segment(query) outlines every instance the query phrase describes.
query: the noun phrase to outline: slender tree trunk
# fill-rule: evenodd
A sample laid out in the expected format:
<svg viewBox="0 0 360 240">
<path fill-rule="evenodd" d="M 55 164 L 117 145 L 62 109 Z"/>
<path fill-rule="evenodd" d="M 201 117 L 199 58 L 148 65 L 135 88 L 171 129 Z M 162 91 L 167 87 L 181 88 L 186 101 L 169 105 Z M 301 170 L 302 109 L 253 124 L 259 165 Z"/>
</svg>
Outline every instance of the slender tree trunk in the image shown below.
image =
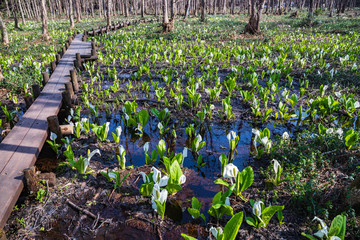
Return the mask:
<svg viewBox="0 0 360 240">
<path fill-rule="evenodd" d="M 206 5 L 205 4 L 205 0 L 201 0 L 201 21 L 204 22 L 205 22 L 205 11 Z"/>
<path fill-rule="evenodd" d="M 0 12 L 0 27 L 2 39 L 2 43 L 5 45 L 8 45 L 9 43 L 8 35 L 6 27 L 2 19 L 1 14 Z"/>
<path fill-rule="evenodd" d="M 176 12 L 175 7 L 175 0 L 171 0 L 171 19 L 175 19 Z"/>
<path fill-rule="evenodd" d="M 75 0 L 76 8 L 76 20 L 78 24 L 81 20 L 81 12 L 80 5 L 79 1 L 81 0 Z"/>
<path fill-rule="evenodd" d="M 174 19 L 171 19 L 171 21 L 169 21 L 168 12 L 168 0 L 163 0 L 163 33 L 171 32 L 173 30 L 174 26 Z"/>
<path fill-rule="evenodd" d="M 214 0 L 213 3 L 213 15 L 216 15 L 216 8 L 217 0 Z"/>
<path fill-rule="evenodd" d="M 44 39 L 48 40 L 50 39 L 48 29 L 48 20 L 46 6 L 46 0 L 41 0 L 41 10 L 42 26 L 42 34 L 44 38 Z"/>
<path fill-rule="evenodd" d="M 145 18 L 145 0 L 141 0 L 141 18 Z"/>
<path fill-rule="evenodd" d="M 227 9 L 227 5 L 225 4 L 227 4 L 226 0 L 223 0 L 223 14 L 226 14 Z"/>
<path fill-rule="evenodd" d="M 73 8 L 73 1 L 71 0 L 69 0 L 69 13 L 70 27 L 71 29 L 75 27 L 74 23 Z"/>
<path fill-rule="evenodd" d="M 110 26 L 111 24 L 111 0 L 107 0 L 107 26 Z"/>
<path fill-rule="evenodd" d="M 128 17 L 129 15 L 128 0 L 124 0 L 124 13 L 125 17 Z"/>
<path fill-rule="evenodd" d="M 265 0 L 251 0 L 251 13 L 250 17 L 249 22 L 245 27 L 245 33 L 255 34 L 260 33 L 260 23 L 265 3 Z"/>
<path fill-rule="evenodd" d="M 14 19 L 14 27 L 15 29 L 19 29 L 19 25 L 17 15 L 15 6 L 12 6 L 12 11 Z"/>
<path fill-rule="evenodd" d="M 184 18 L 185 21 L 189 15 L 190 10 L 191 0 L 187 0 L 186 10 Z"/>
<path fill-rule="evenodd" d="M 313 15 L 314 1 L 315 0 L 310 0 L 309 7 L 309 15 L 312 16 Z"/>
<path fill-rule="evenodd" d="M 5 0 L 6 10 L 6 16 L 9 17 L 10 17 L 10 11 L 9 7 L 8 0 Z"/>
<path fill-rule="evenodd" d="M 20 0 L 18 0 L 17 3 L 18 6 L 17 6 L 20 12 L 22 20 L 22 24 L 25 25 L 26 25 L 26 23 L 25 19 L 24 14 L 21 3 L 20 4 Z"/>
<path fill-rule="evenodd" d="M 237 1 L 233 0 L 231 2 L 231 14 L 234 15 L 235 11 L 235 2 Z"/>
<path fill-rule="evenodd" d="M 341 4 L 342 4 L 340 9 L 340 13 L 344 13 L 348 2 L 348 0 L 343 0 Z"/>
</svg>

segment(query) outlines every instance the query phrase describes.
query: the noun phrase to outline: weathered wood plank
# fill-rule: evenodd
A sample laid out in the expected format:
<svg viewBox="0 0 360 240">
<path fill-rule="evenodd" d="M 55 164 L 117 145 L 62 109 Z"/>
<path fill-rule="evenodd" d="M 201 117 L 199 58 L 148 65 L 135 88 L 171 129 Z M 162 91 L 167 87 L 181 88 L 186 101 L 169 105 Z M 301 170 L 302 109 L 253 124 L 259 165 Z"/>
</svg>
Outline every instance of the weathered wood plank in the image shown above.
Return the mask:
<svg viewBox="0 0 360 240">
<path fill-rule="evenodd" d="M 23 116 L 22 118 L 0 145 L 0 177 L 0 229 L 4 226 L 20 194 L 23 187 L 23 170 L 34 165 L 35 162 L 47 137 L 47 123 L 46 118 L 51 115 L 56 115 L 60 109 L 62 97 L 61 93 L 64 89 L 64 84 L 70 80 L 69 72 L 73 67 L 73 61 L 75 58 L 75 53 L 87 54 L 91 53 L 91 42 L 81 42 L 82 35 L 77 35 L 59 63 L 51 77 L 38 98 Z"/>
</svg>

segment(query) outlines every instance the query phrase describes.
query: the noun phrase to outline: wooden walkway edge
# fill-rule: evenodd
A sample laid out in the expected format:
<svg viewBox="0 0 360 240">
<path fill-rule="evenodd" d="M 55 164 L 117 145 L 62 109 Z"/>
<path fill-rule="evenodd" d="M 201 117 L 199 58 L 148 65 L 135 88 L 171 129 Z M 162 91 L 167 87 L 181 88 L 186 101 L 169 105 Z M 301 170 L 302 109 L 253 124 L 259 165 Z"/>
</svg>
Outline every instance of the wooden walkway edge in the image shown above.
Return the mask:
<svg viewBox="0 0 360 240">
<path fill-rule="evenodd" d="M 70 81 L 70 75 L 69 71 L 74 68 L 75 54 L 87 55 L 91 55 L 91 42 L 82 42 L 82 34 L 78 34 L 74 39 L 60 61 L 40 95 L 26 112 L 21 119 L 0 144 L 0 229 L 2 229 L 11 213 L 14 206 L 23 188 L 23 170 L 34 165 L 37 158 L 45 142 L 48 135 L 48 128 L 47 117 L 53 115 L 57 115 L 60 109 L 62 101 L 62 93 L 65 89 L 64 84 Z"/>
</svg>

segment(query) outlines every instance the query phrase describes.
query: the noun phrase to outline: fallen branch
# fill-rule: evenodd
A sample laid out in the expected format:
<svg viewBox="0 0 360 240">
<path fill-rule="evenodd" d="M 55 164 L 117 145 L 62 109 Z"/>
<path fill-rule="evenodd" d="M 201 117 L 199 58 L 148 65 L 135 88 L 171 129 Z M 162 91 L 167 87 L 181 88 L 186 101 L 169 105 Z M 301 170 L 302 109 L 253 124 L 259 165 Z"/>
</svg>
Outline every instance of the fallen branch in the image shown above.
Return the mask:
<svg viewBox="0 0 360 240">
<path fill-rule="evenodd" d="M 78 206 L 69 200 L 67 198 L 66 203 L 69 205 L 79 211 L 82 212 L 90 217 L 94 219 L 98 219 L 96 218 L 98 217 L 89 211 L 85 209 Z"/>
</svg>

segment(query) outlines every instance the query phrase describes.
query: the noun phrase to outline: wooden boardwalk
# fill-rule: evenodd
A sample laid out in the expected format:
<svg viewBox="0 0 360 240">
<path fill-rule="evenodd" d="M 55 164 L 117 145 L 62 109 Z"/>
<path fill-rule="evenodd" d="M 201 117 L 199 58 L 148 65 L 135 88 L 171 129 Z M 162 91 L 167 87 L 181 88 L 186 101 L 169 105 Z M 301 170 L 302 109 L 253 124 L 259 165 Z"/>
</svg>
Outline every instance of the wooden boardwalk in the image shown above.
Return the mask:
<svg viewBox="0 0 360 240">
<path fill-rule="evenodd" d="M 76 53 L 83 55 L 91 55 L 91 42 L 81 42 L 82 34 L 78 34 L 72 42 L 68 49 L 63 56 L 40 95 L 26 112 L 21 119 L 2 142 L 0 145 L 0 229 L 3 228 L 23 188 L 23 170 L 34 165 L 37 158 L 45 142 L 48 135 L 48 128 L 47 117 L 53 115 L 57 115 L 60 109 L 62 101 L 62 93 L 65 89 L 64 84 L 70 80 L 69 71 L 74 68 L 73 63 Z"/>
</svg>

